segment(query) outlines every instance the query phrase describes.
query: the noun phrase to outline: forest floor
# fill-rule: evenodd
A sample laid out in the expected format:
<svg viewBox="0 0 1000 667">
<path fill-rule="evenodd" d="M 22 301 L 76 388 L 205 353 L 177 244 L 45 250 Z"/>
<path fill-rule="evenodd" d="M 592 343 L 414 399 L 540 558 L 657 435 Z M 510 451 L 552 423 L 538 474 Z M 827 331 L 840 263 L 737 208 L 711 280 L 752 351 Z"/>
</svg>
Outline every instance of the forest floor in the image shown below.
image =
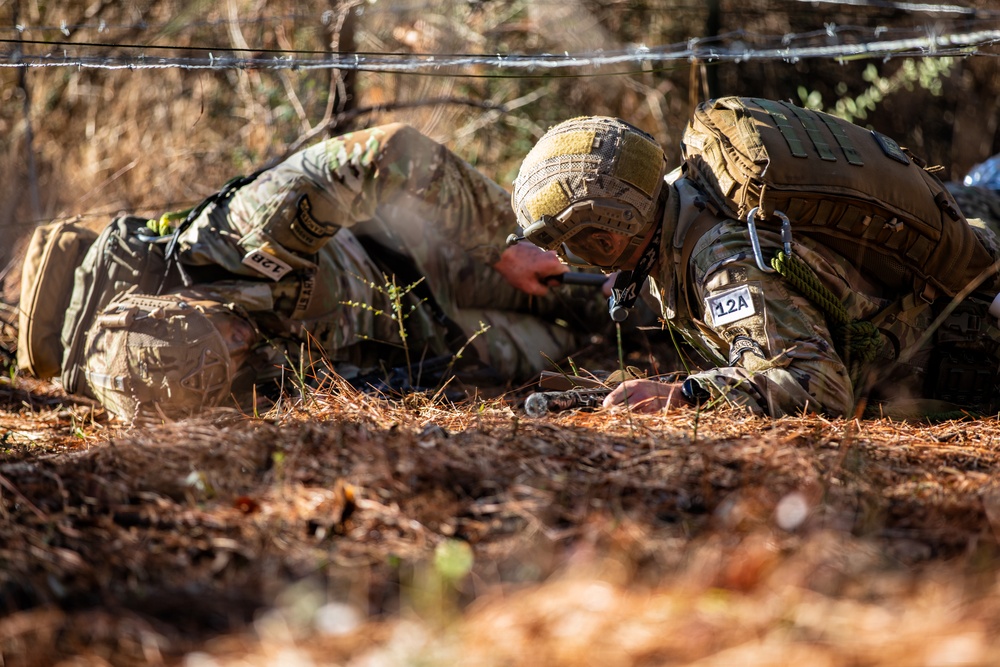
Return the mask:
<svg viewBox="0 0 1000 667">
<path fill-rule="evenodd" d="M 389 403 L 342 387 L 291 400 L 258 417 L 223 410 L 195 420 L 128 430 L 113 425 L 98 406 L 68 399 L 55 386 L 9 377 L 0 384 L 0 660 L 1 665 L 540 665 L 1000 665 L 1000 487 L 1000 422 L 993 419 L 917 424 L 889 420 L 760 419 L 732 409 L 642 416 L 621 412 L 565 413 L 537 420 L 526 418 L 514 398 L 451 405 L 416 396 Z"/>
</svg>

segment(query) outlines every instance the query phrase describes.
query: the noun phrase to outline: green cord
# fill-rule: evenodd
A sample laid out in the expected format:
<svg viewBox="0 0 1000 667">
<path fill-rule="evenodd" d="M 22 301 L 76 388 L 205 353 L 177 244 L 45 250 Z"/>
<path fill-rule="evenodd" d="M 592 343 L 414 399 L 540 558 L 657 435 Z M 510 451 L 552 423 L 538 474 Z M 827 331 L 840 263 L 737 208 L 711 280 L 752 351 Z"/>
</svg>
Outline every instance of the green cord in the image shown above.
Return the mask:
<svg viewBox="0 0 1000 667">
<path fill-rule="evenodd" d="M 798 291 L 824 312 L 830 323 L 835 345 L 843 358 L 852 365 L 870 363 L 876 359 L 882 348 L 883 342 L 882 337 L 876 326 L 869 321 L 852 320 L 844 306 L 830 290 L 821 283 L 813 271 L 803 262 L 795 256 L 779 251 L 771 261 L 772 268 L 786 279 Z"/>
</svg>

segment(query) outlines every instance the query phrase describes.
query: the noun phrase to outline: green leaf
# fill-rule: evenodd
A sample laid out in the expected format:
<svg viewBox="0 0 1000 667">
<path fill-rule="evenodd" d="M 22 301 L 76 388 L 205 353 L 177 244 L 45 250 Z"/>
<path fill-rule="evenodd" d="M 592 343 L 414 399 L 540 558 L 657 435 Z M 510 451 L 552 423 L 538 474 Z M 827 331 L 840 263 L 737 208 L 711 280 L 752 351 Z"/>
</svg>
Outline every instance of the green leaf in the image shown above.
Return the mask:
<svg viewBox="0 0 1000 667">
<path fill-rule="evenodd" d="M 473 553 L 469 544 L 465 541 L 449 539 L 439 544 L 435 550 L 434 561 L 435 569 L 442 578 L 453 583 L 461 580 L 471 571 L 474 561 Z"/>
</svg>

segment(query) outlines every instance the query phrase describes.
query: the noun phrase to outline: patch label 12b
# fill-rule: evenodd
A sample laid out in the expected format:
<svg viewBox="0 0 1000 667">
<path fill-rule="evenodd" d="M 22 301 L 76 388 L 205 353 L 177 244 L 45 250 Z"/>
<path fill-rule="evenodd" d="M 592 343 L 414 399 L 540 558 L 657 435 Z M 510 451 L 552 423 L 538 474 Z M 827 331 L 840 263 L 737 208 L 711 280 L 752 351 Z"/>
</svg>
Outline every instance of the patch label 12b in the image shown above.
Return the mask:
<svg viewBox="0 0 1000 667">
<path fill-rule="evenodd" d="M 269 254 L 257 249 L 248 252 L 242 259 L 242 263 L 274 281 L 280 280 L 283 276 L 292 271 L 292 267 L 281 260 Z"/>
</svg>

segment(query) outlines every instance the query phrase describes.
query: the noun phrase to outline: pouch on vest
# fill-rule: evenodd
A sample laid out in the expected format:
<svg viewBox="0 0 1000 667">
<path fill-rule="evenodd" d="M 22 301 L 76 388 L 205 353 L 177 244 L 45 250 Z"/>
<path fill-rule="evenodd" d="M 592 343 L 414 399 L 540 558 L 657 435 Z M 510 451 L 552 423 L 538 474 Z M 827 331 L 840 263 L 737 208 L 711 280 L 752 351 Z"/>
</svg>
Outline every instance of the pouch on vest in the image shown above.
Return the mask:
<svg viewBox="0 0 1000 667">
<path fill-rule="evenodd" d="M 133 216 L 123 216 L 113 220 L 93 243 L 75 273 L 72 294 L 66 309 L 61 338 L 64 351 L 62 362 L 62 382 L 66 392 L 90 395 L 86 383 L 82 381 L 84 345 L 87 334 L 96 317 L 113 298 L 133 286 L 137 286 L 139 292 L 151 294 L 156 292 L 164 278 L 166 267 L 163 248 L 170 237 L 157 237 L 146 227 L 147 219 Z"/>
<path fill-rule="evenodd" d="M 935 332 L 933 347 L 929 362 L 925 394 L 930 397 L 989 414 L 997 412 L 1000 403 L 1000 329 L 995 318 L 988 313 L 989 301 L 971 296 L 961 302 L 944 320 Z M 939 310 L 951 302 L 943 299 L 934 305 Z"/>
<path fill-rule="evenodd" d="M 700 183 L 719 207 L 742 221 L 753 208 L 759 207 L 757 218 L 765 227 L 776 210 L 784 213 L 792 222 L 793 231 L 815 237 L 894 290 L 918 292 L 929 302 L 940 292 L 953 296 L 978 278 L 987 289 L 996 283 L 992 273 L 994 258 L 978 240 L 943 183 L 923 167 L 923 163 L 886 136 L 824 113 L 759 98 L 725 97 L 700 104 L 686 129 L 681 143 L 687 176 Z"/>
<path fill-rule="evenodd" d="M 39 226 L 34 231 L 27 247 L 22 269 L 17 350 L 18 366 L 39 379 L 50 379 L 59 373 L 63 356 L 63 347 L 60 336 L 73 285 L 75 268 L 80 265 L 87 250 L 97 237 L 97 233 L 74 222 L 63 222 Z"/>
</svg>

